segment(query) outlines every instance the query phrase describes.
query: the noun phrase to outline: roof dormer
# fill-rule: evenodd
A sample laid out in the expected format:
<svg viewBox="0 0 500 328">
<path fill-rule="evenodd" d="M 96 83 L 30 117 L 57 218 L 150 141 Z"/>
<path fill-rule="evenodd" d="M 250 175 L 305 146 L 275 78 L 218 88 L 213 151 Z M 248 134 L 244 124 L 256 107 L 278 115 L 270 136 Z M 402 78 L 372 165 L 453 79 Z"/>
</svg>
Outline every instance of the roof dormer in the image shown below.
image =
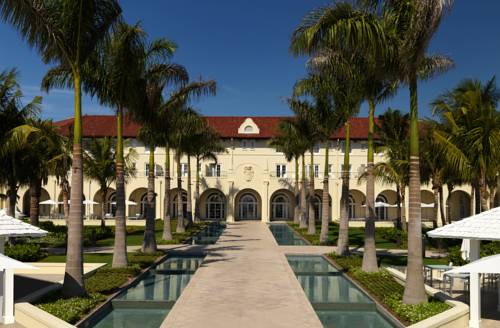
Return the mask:
<svg viewBox="0 0 500 328">
<path fill-rule="evenodd" d="M 238 134 L 258 134 L 260 133 L 260 129 L 259 128 L 254 121 L 250 118 L 246 118 L 243 123 L 242 123 L 238 129 Z"/>
</svg>

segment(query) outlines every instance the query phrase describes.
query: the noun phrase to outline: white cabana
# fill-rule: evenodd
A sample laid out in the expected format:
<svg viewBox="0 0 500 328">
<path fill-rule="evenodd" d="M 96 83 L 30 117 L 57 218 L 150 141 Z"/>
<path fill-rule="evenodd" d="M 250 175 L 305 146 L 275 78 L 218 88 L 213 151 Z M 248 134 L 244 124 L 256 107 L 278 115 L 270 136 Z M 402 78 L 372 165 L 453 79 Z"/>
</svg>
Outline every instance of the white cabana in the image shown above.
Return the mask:
<svg viewBox="0 0 500 328">
<path fill-rule="evenodd" d="M 6 215 L 0 215 L 0 254 L 4 254 L 4 246 L 6 238 L 13 237 L 41 237 L 45 236 L 48 232 L 42 229 Z"/>
<path fill-rule="evenodd" d="M 480 240 L 500 241 L 500 207 L 492 209 L 452 223 L 433 230 L 427 233 L 428 236 L 434 238 L 441 238 L 464 239 L 465 241 L 462 250 L 469 252 L 470 265 L 477 263 L 480 257 Z M 481 296 L 480 273 L 497 273 L 495 272 L 470 272 L 470 317 L 469 326 L 475 328 L 480 327 L 481 315 Z"/>
<path fill-rule="evenodd" d="M 6 215 L 1 214 L 0 217 L 0 287 L 2 294 L 0 297 L 0 306 L 1 322 L 4 324 L 9 324 L 14 323 L 14 269 L 19 268 L 35 268 L 30 265 L 20 262 L 3 255 L 5 242 L 6 238 L 13 237 L 41 237 L 46 235 L 47 231 L 41 229 Z"/>
<path fill-rule="evenodd" d="M 4 255 L 0 253 L 0 285 L 1 289 L 0 302 L 0 323 L 5 324 L 12 324 L 15 322 L 14 315 L 14 269 L 22 268 L 23 269 L 37 269 L 34 266 L 20 262 Z"/>
<path fill-rule="evenodd" d="M 434 203 L 421 203 L 421 207 L 424 208 L 434 208 Z"/>
</svg>

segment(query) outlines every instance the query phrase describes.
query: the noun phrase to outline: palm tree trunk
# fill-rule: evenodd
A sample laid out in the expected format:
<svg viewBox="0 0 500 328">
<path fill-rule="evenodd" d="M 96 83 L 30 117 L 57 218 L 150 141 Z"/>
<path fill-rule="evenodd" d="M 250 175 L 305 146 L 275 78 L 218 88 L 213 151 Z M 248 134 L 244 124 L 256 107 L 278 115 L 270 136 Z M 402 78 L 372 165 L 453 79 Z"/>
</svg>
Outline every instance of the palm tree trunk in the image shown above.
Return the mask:
<svg viewBox="0 0 500 328">
<path fill-rule="evenodd" d="M 340 205 L 341 211 L 339 229 L 339 234 L 337 242 L 337 255 L 344 256 L 349 254 L 349 220 L 348 209 L 349 187 L 349 181 L 350 145 L 350 123 L 346 121 L 345 126 L 345 133 L 344 156 L 344 162 L 342 168 L 342 179 L 341 196 Z"/>
<path fill-rule="evenodd" d="M 438 193 L 439 191 L 439 208 L 440 212 L 441 220 L 443 226 L 447 224 L 446 220 L 445 211 L 443 192 L 443 186 L 442 184 L 439 188 Z"/>
<path fill-rule="evenodd" d="M 438 220 L 439 204 L 439 185 L 433 183 L 433 187 L 432 187 L 434 199 L 433 214 L 433 218 L 432 216 L 433 222 L 433 227 L 434 229 L 437 228 L 438 224 Z"/>
<path fill-rule="evenodd" d="M 375 220 L 376 216 L 374 203 L 375 201 L 375 185 L 373 168 L 374 170 L 374 146 L 373 142 L 374 124 L 375 102 L 371 99 L 369 102 L 369 121 L 368 138 L 367 161 L 366 201 L 364 247 L 362 270 L 366 272 L 374 272 L 378 271 L 376 252 L 375 235 Z"/>
<path fill-rule="evenodd" d="M 325 162 L 323 182 L 322 201 L 322 217 L 320 237 L 320 243 L 327 243 L 328 239 L 329 223 L 330 217 L 329 204 L 330 206 L 329 183 L 329 144 L 328 139 L 325 143 Z"/>
<path fill-rule="evenodd" d="M 481 184 L 479 181 L 475 181 L 473 185 L 474 191 L 474 197 L 475 207 L 474 205 L 475 210 L 475 214 L 478 214 L 482 212 L 481 206 L 482 204 L 481 198 L 482 200 L 481 191 Z"/>
<path fill-rule="evenodd" d="M 419 153 L 419 132 L 417 92 L 417 78 L 415 73 L 410 79 L 410 157 L 409 180 L 409 211 L 408 234 L 408 256 L 407 273 L 403 301 L 406 304 L 417 304 L 427 302 L 427 297 L 424 286 L 423 272 L 422 241 L 421 208 L 421 193 L 420 176 Z"/>
<path fill-rule="evenodd" d="M 9 181 L 8 185 L 8 189 L 6 193 L 7 193 L 8 199 L 7 215 L 12 216 L 10 217 L 15 217 L 15 211 L 17 200 L 17 185 L 15 181 Z"/>
<path fill-rule="evenodd" d="M 75 95 L 74 114 L 74 135 L 72 160 L 71 193 L 71 202 L 74 206 L 70 206 L 70 212 L 68 220 L 68 236 L 67 251 L 64 282 L 62 290 L 62 294 L 67 297 L 76 296 L 82 296 L 86 294 L 83 277 L 83 209 L 81 205 L 83 201 L 83 177 L 82 138 L 81 88 L 81 82 L 79 73 L 74 73 L 73 78 Z"/>
<path fill-rule="evenodd" d="M 401 229 L 401 218 L 402 214 L 401 201 L 401 188 L 399 184 L 397 184 L 396 187 L 396 195 L 397 213 L 397 220 L 396 227 L 397 229 Z"/>
<path fill-rule="evenodd" d="M 314 166 L 314 150 L 315 149 L 311 148 L 310 153 L 310 167 L 309 174 L 310 178 L 309 185 L 309 204 L 308 227 L 308 232 L 306 232 L 310 235 L 314 235 L 316 233 L 315 218 L 314 204 L 315 200 L 315 196 L 314 181 L 315 177 Z"/>
<path fill-rule="evenodd" d="M 401 188 L 401 214 L 402 230 L 404 231 L 408 231 L 407 213 L 406 208 L 406 185 L 403 185 Z"/>
<path fill-rule="evenodd" d="M 447 186 L 448 190 L 448 198 L 446 202 L 447 220 L 450 225 L 452 222 L 450 204 L 450 197 L 452 193 L 454 188 L 452 184 L 448 184 Z M 473 206 L 472 197 L 472 193 L 471 195 L 471 202 L 469 205 L 472 211 Z M 472 187 L 471 192 L 473 192 L 473 188 Z"/>
<path fill-rule="evenodd" d="M 188 225 L 192 225 L 193 221 L 192 204 L 192 195 L 191 174 L 191 156 L 188 155 L 187 158 L 187 205 L 187 215 Z"/>
<path fill-rule="evenodd" d="M 105 226 L 105 217 L 107 210 L 107 194 L 108 188 L 104 185 L 102 185 L 100 190 L 101 192 L 102 201 L 101 204 L 101 228 L 104 228 Z"/>
<path fill-rule="evenodd" d="M 69 199 L 69 195 L 70 191 L 69 182 L 67 179 L 63 179 L 61 183 L 61 188 L 63 203 L 64 218 L 65 218 L 66 224 L 68 227 L 68 221 L 70 209 Z"/>
<path fill-rule="evenodd" d="M 163 230 L 162 239 L 167 240 L 172 240 L 173 238 L 172 234 L 171 227 L 170 198 L 171 181 L 170 170 L 170 148 L 167 142 L 165 149 L 166 148 L 165 172 L 165 185 L 164 208 L 164 223 Z"/>
<path fill-rule="evenodd" d="M 491 209 L 495 207 L 494 203 L 495 199 L 495 187 L 490 187 L 489 190 L 489 208 Z"/>
<path fill-rule="evenodd" d="M 181 155 L 179 150 L 176 151 L 177 161 L 177 223 L 176 232 L 179 233 L 184 233 L 185 231 L 184 218 L 183 211 L 182 188 L 181 164 L 180 162 L 181 160 Z"/>
<path fill-rule="evenodd" d="M 307 226 L 307 213 L 306 215 L 307 207 L 306 186 L 305 162 L 305 154 L 302 154 L 302 176 L 301 180 L 300 201 L 300 210 L 299 227 L 304 230 Z"/>
<path fill-rule="evenodd" d="M 144 237 L 142 247 L 141 249 L 143 253 L 153 253 L 157 251 L 157 247 L 155 235 L 155 214 L 156 216 L 155 207 L 155 166 L 154 153 L 155 149 L 154 145 L 149 145 L 149 166 L 147 198 L 146 217 L 146 225 L 144 233 Z"/>
<path fill-rule="evenodd" d="M 196 166 L 195 187 L 195 202 L 194 217 L 194 221 L 198 223 L 199 221 L 200 223 L 200 160 L 198 156 L 196 158 Z"/>
<path fill-rule="evenodd" d="M 41 180 L 36 179 L 38 180 L 31 181 L 30 184 L 30 190 L 29 188 L 30 196 L 30 224 L 33 225 L 38 226 L 39 224 L 39 206 L 41 190 Z"/>
<path fill-rule="evenodd" d="M 294 220 L 294 224 L 299 224 L 300 220 L 300 188 L 299 183 L 300 185 L 299 178 L 299 159 L 296 155 L 295 160 L 295 186 L 294 190 L 295 198 L 294 215 L 293 220 Z"/>
<path fill-rule="evenodd" d="M 481 176 L 479 183 L 480 197 L 481 208 L 481 212 L 485 211 L 489 209 L 488 204 L 487 189 L 486 178 L 484 173 L 482 173 Z"/>
<path fill-rule="evenodd" d="M 122 133 L 123 127 L 123 111 L 121 107 L 119 107 L 117 113 L 117 130 L 116 153 L 116 204 L 115 227 L 114 247 L 112 265 L 113 268 L 123 268 L 128 266 L 126 238 L 125 191 L 124 164 L 124 160 L 123 137 Z"/>
</svg>

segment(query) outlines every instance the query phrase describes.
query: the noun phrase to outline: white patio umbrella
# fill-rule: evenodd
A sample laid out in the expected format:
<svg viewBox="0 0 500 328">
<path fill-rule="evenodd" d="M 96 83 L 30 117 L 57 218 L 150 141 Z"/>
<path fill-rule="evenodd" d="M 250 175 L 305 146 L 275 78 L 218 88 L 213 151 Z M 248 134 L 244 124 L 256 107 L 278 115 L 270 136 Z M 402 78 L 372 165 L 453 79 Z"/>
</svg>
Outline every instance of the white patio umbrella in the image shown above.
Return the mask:
<svg viewBox="0 0 500 328">
<path fill-rule="evenodd" d="M 84 200 L 83 203 L 85 205 L 96 205 L 100 203 L 90 200 Z"/>
<path fill-rule="evenodd" d="M 383 207 L 387 207 L 389 208 L 393 207 L 397 207 L 397 205 L 394 205 L 383 202 L 375 202 L 374 206 L 377 208 Z M 366 204 L 365 204 L 363 205 L 362 206 L 362 207 L 366 207 Z"/>
<path fill-rule="evenodd" d="M 12 324 L 15 322 L 14 313 L 14 269 L 38 269 L 33 266 L 13 259 L 0 253 L 0 272 L 2 273 L 0 276 L 0 288 L 2 295 L 0 302 L 0 323 L 5 324 Z"/>
<path fill-rule="evenodd" d="M 130 206 L 137 205 L 137 203 L 133 201 L 127 200 L 125 202 L 126 205 L 132 205 Z M 110 203 L 113 205 L 116 205 L 116 201 L 114 201 Z"/>
<path fill-rule="evenodd" d="M 434 208 L 434 203 L 421 203 L 421 207 L 424 208 Z"/>
<path fill-rule="evenodd" d="M 59 203 L 50 199 L 46 200 L 38 203 L 41 205 L 58 205 Z"/>
</svg>

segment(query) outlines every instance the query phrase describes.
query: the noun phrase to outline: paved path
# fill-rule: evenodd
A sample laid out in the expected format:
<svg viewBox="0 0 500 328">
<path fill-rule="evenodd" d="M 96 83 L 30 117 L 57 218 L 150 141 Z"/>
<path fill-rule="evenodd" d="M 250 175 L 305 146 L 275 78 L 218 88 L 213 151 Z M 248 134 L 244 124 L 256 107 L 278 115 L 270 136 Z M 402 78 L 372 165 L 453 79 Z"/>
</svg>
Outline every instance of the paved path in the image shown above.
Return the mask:
<svg viewBox="0 0 500 328">
<path fill-rule="evenodd" d="M 177 328 L 186 327 L 194 328 L 199 327 L 257 327 L 261 328 L 270 327 L 322 327 L 320 322 L 281 250 L 276 243 L 267 225 L 260 222 L 239 222 L 229 225 L 216 244 L 206 248 L 208 255 L 163 323 L 161 327 Z"/>
</svg>

